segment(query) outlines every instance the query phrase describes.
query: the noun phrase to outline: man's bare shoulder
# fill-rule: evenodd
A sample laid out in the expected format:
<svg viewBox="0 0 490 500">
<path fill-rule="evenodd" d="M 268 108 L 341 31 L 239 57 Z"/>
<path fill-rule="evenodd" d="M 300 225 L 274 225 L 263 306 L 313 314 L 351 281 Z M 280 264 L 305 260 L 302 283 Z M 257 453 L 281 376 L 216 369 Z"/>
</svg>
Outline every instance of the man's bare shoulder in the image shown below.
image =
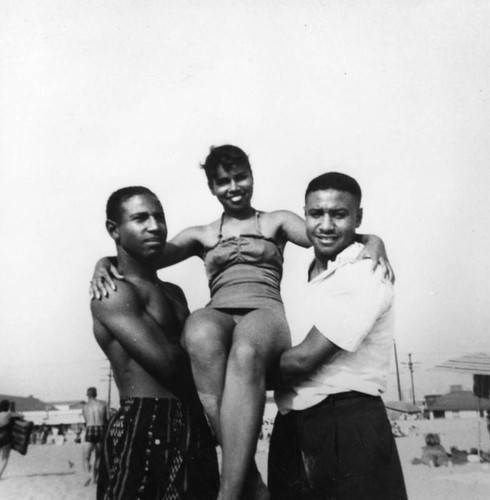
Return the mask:
<svg viewBox="0 0 490 500">
<path fill-rule="evenodd" d="M 82 410 L 89 410 L 90 408 L 98 410 L 98 409 L 103 410 L 106 406 L 106 402 L 103 401 L 98 399 L 93 399 L 95 400 L 90 400 L 83 406 Z"/>
<path fill-rule="evenodd" d="M 129 312 L 136 312 L 142 310 L 143 304 L 136 286 L 131 282 L 127 280 L 117 280 L 117 291 L 110 292 L 107 297 L 103 297 L 99 300 L 93 299 L 91 302 L 91 311 L 93 316 L 97 318 L 105 317 L 105 315 L 120 314 L 126 314 Z"/>
</svg>

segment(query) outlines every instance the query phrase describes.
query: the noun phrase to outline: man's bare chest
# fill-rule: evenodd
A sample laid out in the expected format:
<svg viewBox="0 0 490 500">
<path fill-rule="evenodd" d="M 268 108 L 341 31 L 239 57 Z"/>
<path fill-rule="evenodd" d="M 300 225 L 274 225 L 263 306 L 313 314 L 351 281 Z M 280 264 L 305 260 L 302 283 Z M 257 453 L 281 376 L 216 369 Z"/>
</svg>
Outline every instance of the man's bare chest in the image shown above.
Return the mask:
<svg viewBox="0 0 490 500">
<path fill-rule="evenodd" d="M 180 334 L 187 316 L 187 306 L 174 294 L 172 290 L 165 286 L 165 283 L 160 282 L 156 284 L 149 283 L 145 285 L 140 289 L 146 311 L 162 328 L 166 329 L 175 330 Z"/>
</svg>

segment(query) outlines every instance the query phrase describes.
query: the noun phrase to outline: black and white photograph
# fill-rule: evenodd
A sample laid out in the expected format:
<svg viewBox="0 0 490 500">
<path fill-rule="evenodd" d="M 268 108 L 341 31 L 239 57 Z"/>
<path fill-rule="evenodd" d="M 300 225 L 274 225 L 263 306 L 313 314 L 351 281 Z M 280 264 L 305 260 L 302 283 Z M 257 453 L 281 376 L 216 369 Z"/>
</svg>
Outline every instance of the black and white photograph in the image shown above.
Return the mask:
<svg viewBox="0 0 490 500">
<path fill-rule="evenodd" d="M 484 500 L 490 487 L 490 219 L 490 6 L 485 0 L 130 0 L 0 0 L 0 465 L 0 499 L 49 500 Z"/>
</svg>

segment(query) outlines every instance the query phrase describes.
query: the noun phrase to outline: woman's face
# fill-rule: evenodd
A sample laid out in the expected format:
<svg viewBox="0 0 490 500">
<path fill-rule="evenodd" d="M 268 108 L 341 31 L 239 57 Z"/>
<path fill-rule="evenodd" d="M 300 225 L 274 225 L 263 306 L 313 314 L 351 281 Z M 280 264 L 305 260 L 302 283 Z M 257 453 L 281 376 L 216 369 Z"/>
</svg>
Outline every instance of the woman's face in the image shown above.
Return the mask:
<svg viewBox="0 0 490 500">
<path fill-rule="evenodd" d="M 219 166 L 209 186 L 212 193 L 218 200 L 226 211 L 235 212 L 239 212 L 250 207 L 253 190 L 253 178 L 251 170 L 245 166 L 234 166 L 230 169 L 226 170 Z"/>
</svg>

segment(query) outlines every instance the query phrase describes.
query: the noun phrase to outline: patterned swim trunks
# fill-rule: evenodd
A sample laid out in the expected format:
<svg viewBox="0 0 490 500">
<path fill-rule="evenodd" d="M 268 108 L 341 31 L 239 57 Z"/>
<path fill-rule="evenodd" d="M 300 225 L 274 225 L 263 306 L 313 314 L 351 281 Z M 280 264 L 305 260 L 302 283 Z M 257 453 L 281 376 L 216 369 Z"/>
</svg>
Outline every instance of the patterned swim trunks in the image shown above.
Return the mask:
<svg viewBox="0 0 490 500">
<path fill-rule="evenodd" d="M 219 485 L 218 463 L 213 438 L 201 407 L 190 410 L 189 406 L 177 399 L 139 398 L 126 398 L 121 401 L 121 407 L 110 421 L 104 442 L 97 489 L 97 499 L 104 500 L 213 500 L 217 497 Z"/>
<path fill-rule="evenodd" d="M 85 442 L 88 442 L 94 444 L 101 443 L 103 442 L 104 434 L 104 427 L 102 426 L 87 426 L 85 436 Z"/>
</svg>

